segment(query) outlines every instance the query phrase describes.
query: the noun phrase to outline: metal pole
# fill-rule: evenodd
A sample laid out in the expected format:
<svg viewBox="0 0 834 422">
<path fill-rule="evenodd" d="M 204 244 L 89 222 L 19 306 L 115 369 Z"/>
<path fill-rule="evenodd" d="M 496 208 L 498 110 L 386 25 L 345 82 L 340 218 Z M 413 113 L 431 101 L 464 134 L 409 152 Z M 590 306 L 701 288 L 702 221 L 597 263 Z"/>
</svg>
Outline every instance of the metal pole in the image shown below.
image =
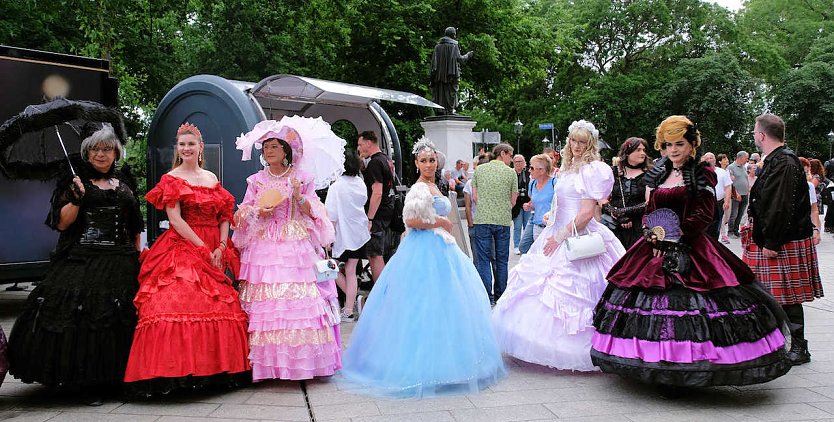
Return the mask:
<svg viewBox="0 0 834 422">
<path fill-rule="evenodd" d="M 66 158 L 73 176 L 76 176 L 76 173 L 69 158 L 67 151 L 57 126 L 55 126 L 55 128 L 59 143 L 61 146 L 64 154 Z"/>
</svg>

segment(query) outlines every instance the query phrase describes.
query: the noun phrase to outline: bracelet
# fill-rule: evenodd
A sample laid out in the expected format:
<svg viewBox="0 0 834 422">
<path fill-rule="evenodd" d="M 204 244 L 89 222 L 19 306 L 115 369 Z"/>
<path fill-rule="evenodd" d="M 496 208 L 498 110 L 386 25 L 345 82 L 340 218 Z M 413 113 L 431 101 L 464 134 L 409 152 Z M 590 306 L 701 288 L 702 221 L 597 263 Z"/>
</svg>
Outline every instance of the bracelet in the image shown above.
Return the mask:
<svg viewBox="0 0 834 422">
<path fill-rule="evenodd" d="M 814 231 L 820 232 L 818 231 L 820 231 L 818 227 L 814 227 L 813 230 Z"/>
<path fill-rule="evenodd" d="M 220 242 L 220 246 L 218 246 L 218 249 L 221 245 L 222 246 L 224 250 L 225 248 L 226 250 L 227 246 L 226 242 L 221 240 Z"/>
</svg>

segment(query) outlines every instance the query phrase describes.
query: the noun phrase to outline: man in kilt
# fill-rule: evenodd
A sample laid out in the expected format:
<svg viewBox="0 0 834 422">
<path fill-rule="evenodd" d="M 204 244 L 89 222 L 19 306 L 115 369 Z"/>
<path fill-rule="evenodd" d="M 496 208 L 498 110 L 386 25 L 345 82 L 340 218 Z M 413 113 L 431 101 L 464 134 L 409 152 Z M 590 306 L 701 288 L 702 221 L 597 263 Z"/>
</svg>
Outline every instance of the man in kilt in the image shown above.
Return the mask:
<svg viewBox="0 0 834 422">
<path fill-rule="evenodd" d="M 795 366 L 811 361 L 804 333 L 804 316 L 802 304 L 823 296 L 816 251 L 813 241 L 814 230 L 819 230 L 811 223 L 809 189 L 804 170 L 796 154 L 784 145 L 785 124 L 781 118 L 773 114 L 764 114 L 757 117 L 753 133 L 755 144 L 765 156 L 764 163 L 759 176 L 750 193 L 750 226 L 746 228 L 742 237 L 743 259 L 751 268 L 759 280 L 782 306 L 791 324 L 792 340 L 788 357 Z"/>
</svg>

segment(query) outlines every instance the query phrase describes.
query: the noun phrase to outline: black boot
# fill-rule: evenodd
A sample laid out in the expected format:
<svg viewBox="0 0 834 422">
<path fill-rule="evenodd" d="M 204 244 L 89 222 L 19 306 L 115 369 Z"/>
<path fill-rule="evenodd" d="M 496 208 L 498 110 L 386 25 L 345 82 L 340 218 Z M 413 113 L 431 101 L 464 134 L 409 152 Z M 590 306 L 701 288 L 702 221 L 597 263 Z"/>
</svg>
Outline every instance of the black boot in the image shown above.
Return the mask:
<svg viewBox="0 0 834 422">
<path fill-rule="evenodd" d="M 806 363 L 810 362 L 811 356 L 808 350 L 807 345 L 807 340 L 802 338 L 792 337 L 791 347 L 787 355 L 792 365 L 797 366 Z"/>
</svg>

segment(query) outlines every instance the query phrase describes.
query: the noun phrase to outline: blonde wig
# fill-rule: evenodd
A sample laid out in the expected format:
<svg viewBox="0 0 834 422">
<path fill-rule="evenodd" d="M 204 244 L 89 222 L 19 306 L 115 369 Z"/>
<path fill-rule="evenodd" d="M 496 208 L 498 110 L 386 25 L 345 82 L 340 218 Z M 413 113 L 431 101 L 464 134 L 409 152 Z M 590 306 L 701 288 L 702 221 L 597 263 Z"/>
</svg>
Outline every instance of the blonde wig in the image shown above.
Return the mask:
<svg viewBox="0 0 834 422">
<path fill-rule="evenodd" d="M 674 142 L 684 138 L 692 147 L 691 157 L 697 157 L 697 149 L 701 144 L 700 132 L 695 124 L 685 116 L 679 115 L 672 115 L 663 120 L 656 130 L 656 139 L 654 147 L 657 151 L 661 150 L 664 143 L 669 142 Z"/>
<path fill-rule="evenodd" d="M 568 127 L 568 136 L 566 144 L 561 153 L 562 161 L 561 171 L 569 171 L 574 170 L 585 164 L 600 160 L 598 141 L 598 132 L 593 124 L 584 120 L 575 121 Z M 586 141 L 588 144 L 581 157 L 574 157 L 571 149 L 570 140 L 575 139 L 579 141 Z"/>
</svg>

